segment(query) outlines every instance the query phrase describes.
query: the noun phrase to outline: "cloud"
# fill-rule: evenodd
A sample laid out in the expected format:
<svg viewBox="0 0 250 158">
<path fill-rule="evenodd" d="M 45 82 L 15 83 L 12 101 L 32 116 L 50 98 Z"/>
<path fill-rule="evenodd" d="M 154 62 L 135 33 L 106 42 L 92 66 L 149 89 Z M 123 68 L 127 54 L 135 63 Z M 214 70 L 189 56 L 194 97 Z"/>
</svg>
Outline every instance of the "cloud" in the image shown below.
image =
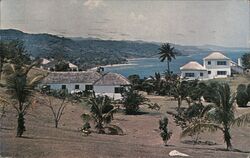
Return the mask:
<svg viewBox="0 0 250 158">
<path fill-rule="evenodd" d="M 88 9 L 92 9 L 97 8 L 100 6 L 104 6 L 104 4 L 103 0 L 88 0 L 84 2 L 84 7 L 85 5 Z"/>
<path fill-rule="evenodd" d="M 133 12 L 132 13 L 131 11 L 130 16 L 134 21 L 141 21 L 139 22 L 144 21 L 147 19 L 143 14 L 137 14 Z"/>
</svg>

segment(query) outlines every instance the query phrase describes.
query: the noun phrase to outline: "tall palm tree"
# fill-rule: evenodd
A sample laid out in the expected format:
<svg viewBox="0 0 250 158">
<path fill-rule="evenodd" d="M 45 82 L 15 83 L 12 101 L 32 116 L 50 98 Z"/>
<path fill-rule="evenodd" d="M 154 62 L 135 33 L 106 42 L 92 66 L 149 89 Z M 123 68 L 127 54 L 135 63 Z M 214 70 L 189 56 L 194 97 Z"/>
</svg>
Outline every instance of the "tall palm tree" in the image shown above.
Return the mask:
<svg viewBox="0 0 250 158">
<path fill-rule="evenodd" d="M 207 130 L 212 132 L 218 130 L 222 131 L 222 132 L 224 136 L 224 141 L 226 142 L 227 150 L 232 150 L 232 147 L 230 130 L 232 126 L 236 125 L 240 126 L 250 122 L 250 113 L 241 115 L 237 117 L 235 115 L 235 111 L 234 113 L 235 108 L 234 104 L 235 100 L 234 94 L 231 94 L 230 88 L 228 84 L 226 83 L 222 83 L 220 84 L 213 84 L 213 87 L 214 86 L 212 95 L 211 100 L 214 103 L 210 110 L 207 112 L 203 120 L 193 123 L 182 132 L 182 136 L 188 136 L 186 135 L 197 133 L 202 131 Z"/>
<path fill-rule="evenodd" d="M 38 75 L 32 76 L 29 74 L 30 70 L 38 63 L 33 64 L 29 66 L 23 65 L 16 65 L 12 64 L 6 65 L 4 69 L 4 73 L 6 74 L 6 82 L 4 85 L 7 89 L 7 93 L 11 95 L 11 99 L 15 100 L 17 102 L 12 106 L 16 109 L 18 116 L 18 121 L 17 132 L 16 136 L 20 138 L 25 130 L 25 119 L 24 117 L 26 113 L 28 108 L 30 107 L 31 103 L 30 99 L 31 99 L 33 92 L 35 88 L 44 77 L 44 75 Z"/>
<path fill-rule="evenodd" d="M 157 53 L 161 56 L 159 58 L 161 62 L 164 62 L 167 58 L 167 73 L 170 74 L 170 68 L 169 63 L 173 60 L 171 59 L 175 59 L 175 56 L 176 54 L 174 50 L 174 47 L 170 47 L 172 46 L 168 43 L 167 44 L 163 44 L 159 50 L 161 52 Z"/>
</svg>

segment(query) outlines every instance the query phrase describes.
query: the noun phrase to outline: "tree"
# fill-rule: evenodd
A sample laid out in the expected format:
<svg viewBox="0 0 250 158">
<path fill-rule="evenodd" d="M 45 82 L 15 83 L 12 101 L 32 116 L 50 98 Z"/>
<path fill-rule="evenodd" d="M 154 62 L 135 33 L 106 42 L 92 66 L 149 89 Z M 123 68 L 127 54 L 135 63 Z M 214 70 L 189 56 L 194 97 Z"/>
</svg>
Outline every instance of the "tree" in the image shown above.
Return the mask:
<svg viewBox="0 0 250 158">
<path fill-rule="evenodd" d="M 114 108 L 111 104 L 110 99 L 106 96 L 97 96 L 97 98 L 94 94 L 87 102 L 87 105 L 90 105 L 90 114 L 85 113 L 81 116 L 84 122 L 85 122 L 84 126 L 87 125 L 89 125 L 89 121 L 92 120 L 93 120 L 95 124 L 95 128 L 96 128 L 98 133 L 100 134 L 104 134 L 105 133 L 105 129 L 108 129 L 110 132 L 110 134 L 114 134 L 123 133 L 122 129 L 119 127 L 115 125 L 110 124 L 113 118 L 113 113 L 116 112 L 117 108 Z"/>
<path fill-rule="evenodd" d="M 55 128 L 58 128 L 58 125 L 60 121 L 64 111 L 68 102 L 70 102 L 69 96 L 67 92 L 67 90 L 48 90 L 50 91 L 43 90 L 42 92 L 44 100 L 45 106 L 47 106 L 51 111 L 53 115 L 54 120 Z"/>
<path fill-rule="evenodd" d="M 213 92 L 211 98 L 213 105 L 209 111 L 206 114 L 203 120 L 196 122 L 193 123 L 182 132 L 182 136 L 184 136 L 202 131 L 207 130 L 211 132 L 218 130 L 222 131 L 222 132 L 224 136 L 224 141 L 226 142 L 227 150 L 232 150 L 232 147 L 230 130 L 232 126 L 236 125 L 240 126 L 246 124 L 244 123 L 250 122 L 250 114 L 243 114 L 237 117 L 235 117 L 235 113 L 234 112 L 235 108 L 234 105 L 235 99 L 234 94 L 231 94 L 230 88 L 228 84 L 226 83 L 216 83 L 216 86 L 214 87 Z"/>
<path fill-rule="evenodd" d="M 170 74 L 170 68 L 169 63 L 173 60 L 171 59 L 175 59 L 176 52 L 174 51 L 174 47 L 170 47 L 172 46 L 168 43 L 167 44 L 163 44 L 159 50 L 161 52 L 157 53 L 161 56 L 159 58 L 161 62 L 164 62 L 167 58 L 167 73 Z"/>
<path fill-rule="evenodd" d="M 71 69 L 69 67 L 69 63 L 64 61 L 65 60 L 59 60 L 55 65 L 55 71 L 68 71 Z"/>
<path fill-rule="evenodd" d="M 6 110 L 5 112 L 5 110 L 6 106 L 10 104 L 7 99 L 4 98 L 0 96 L 0 106 L 1 110 L 0 111 L 0 121 L 5 115 Z"/>
<path fill-rule="evenodd" d="M 33 76 L 29 74 L 30 70 L 38 63 L 34 63 L 34 64 L 28 66 L 24 65 L 18 65 L 10 64 L 5 66 L 4 72 L 6 75 L 6 84 L 4 85 L 7 89 L 7 92 L 11 95 L 11 99 L 12 99 L 18 102 L 13 105 L 13 106 L 16 110 L 18 115 L 18 121 L 17 119 L 18 124 L 17 128 L 17 132 L 16 136 L 19 137 L 23 136 L 22 135 L 25 130 L 25 119 L 24 117 L 27 112 L 27 111 L 31 104 L 31 98 L 35 88 L 44 77 L 44 75 L 40 75 L 38 74 L 34 76 Z"/>
<path fill-rule="evenodd" d="M 155 92 L 160 95 L 161 94 L 162 94 L 164 90 L 163 85 L 164 87 L 164 82 L 161 77 L 161 74 L 157 72 L 156 71 L 155 76 L 150 76 L 149 83 L 150 81 L 153 86 Z"/>
<path fill-rule="evenodd" d="M 166 116 L 164 117 L 160 120 L 159 121 L 159 128 L 161 131 L 160 135 L 162 138 L 164 142 L 165 146 L 167 146 L 167 141 L 171 138 L 172 134 L 173 133 L 169 131 L 168 128 L 168 119 Z"/>
<path fill-rule="evenodd" d="M 138 91 L 133 89 L 134 88 L 129 88 L 129 89 L 122 93 L 123 99 L 123 104 L 125 108 L 125 113 L 129 115 L 132 114 L 137 114 L 139 110 L 140 107 L 139 106 L 148 100 L 141 94 L 140 95 Z"/>
<path fill-rule="evenodd" d="M 239 107 L 246 107 L 250 99 L 249 100 L 250 93 L 249 95 L 247 90 L 249 90 L 250 87 L 248 86 L 249 88 L 247 88 L 247 86 L 243 84 L 240 84 L 237 88 L 237 90 L 236 101 Z"/>
<path fill-rule="evenodd" d="M 188 83 L 187 81 L 183 81 L 179 78 L 175 79 L 177 80 L 173 80 L 172 84 L 171 82 L 171 88 L 170 90 L 171 94 L 175 97 L 173 98 L 176 98 L 178 103 L 177 111 L 180 111 L 180 108 L 182 104 L 182 102 L 188 95 Z"/>
<path fill-rule="evenodd" d="M 250 53 L 246 53 L 242 56 L 241 60 L 242 58 L 242 62 L 243 66 L 247 69 L 250 69 Z"/>
</svg>

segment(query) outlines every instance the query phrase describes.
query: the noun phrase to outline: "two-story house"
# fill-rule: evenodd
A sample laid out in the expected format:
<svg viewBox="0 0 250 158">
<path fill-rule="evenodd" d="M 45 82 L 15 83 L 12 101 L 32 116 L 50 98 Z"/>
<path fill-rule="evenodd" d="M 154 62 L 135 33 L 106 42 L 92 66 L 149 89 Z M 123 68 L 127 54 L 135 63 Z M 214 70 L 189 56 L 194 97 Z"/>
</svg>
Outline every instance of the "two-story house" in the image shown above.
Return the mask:
<svg viewBox="0 0 250 158">
<path fill-rule="evenodd" d="M 181 67 L 180 66 L 181 74 L 181 78 L 184 78 L 192 80 L 193 79 L 205 80 L 209 79 L 218 78 L 225 78 L 232 75 L 231 74 L 232 62 L 230 58 L 226 57 L 226 56 L 219 52 L 213 52 L 204 58 L 203 59 L 203 66 L 198 63 L 194 61 L 192 61 L 188 63 Z"/>
<path fill-rule="evenodd" d="M 222 54 L 223 53 L 217 52 L 213 52 L 203 59 L 203 65 L 207 70 L 208 74 L 208 78 L 210 79 L 215 78 L 225 78 L 229 76 L 231 76 L 231 59 Z"/>
</svg>

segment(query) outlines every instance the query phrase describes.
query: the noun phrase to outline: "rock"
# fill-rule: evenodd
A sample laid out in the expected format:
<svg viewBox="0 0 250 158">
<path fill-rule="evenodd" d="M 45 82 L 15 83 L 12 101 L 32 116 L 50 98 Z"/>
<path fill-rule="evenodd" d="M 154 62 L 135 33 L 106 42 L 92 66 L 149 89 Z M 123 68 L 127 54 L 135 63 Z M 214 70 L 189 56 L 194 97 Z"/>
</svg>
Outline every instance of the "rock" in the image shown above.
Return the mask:
<svg viewBox="0 0 250 158">
<path fill-rule="evenodd" d="M 172 150 L 169 154 L 169 156 L 173 157 L 176 156 L 188 157 L 189 155 L 182 153 L 176 150 Z"/>
</svg>

